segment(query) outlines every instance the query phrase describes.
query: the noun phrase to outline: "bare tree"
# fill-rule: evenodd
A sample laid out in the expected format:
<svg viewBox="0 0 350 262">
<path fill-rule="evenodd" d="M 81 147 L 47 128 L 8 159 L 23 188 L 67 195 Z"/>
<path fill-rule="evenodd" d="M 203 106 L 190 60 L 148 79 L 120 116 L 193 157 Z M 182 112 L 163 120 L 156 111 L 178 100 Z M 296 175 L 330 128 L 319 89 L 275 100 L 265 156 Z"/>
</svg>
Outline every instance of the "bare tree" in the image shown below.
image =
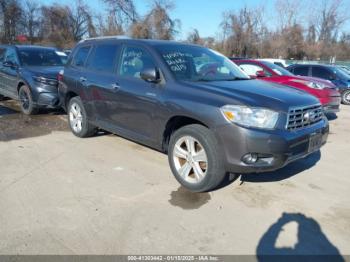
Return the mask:
<svg viewBox="0 0 350 262">
<path fill-rule="evenodd" d="M 140 20 L 136 26 L 134 24 L 133 37 L 138 38 L 144 37 L 149 38 L 169 40 L 174 38 L 177 33 L 180 26 L 180 21 L 177 19 L 172 19 L 170 15 L 170 11 L 174 8 L 174 2 L 167 0 L 154 0 L 151 10 L 146 14 L 145 18 Z"/>
<path fill-rule="evenodd" d="M 40 22 L 40 7 L 38 3 L 32 0 L 26 0 L 24 4 L 23 13 L 23 21 L 24 25 L 23 25 L 28 36 L 28 40 L 33 44 L 34 38 L 38 33 Z"/>
<path fill-rule="evenodd" d="M 203 39 L 200 37 L 199 32 L 197 29 L 193 29 L 188 35 L 187 40 L 189 43 L 198 44 L 203 44 Z"/>
<path fill-rule="evenodd" d="M 22 9 L 18 0 L 0 0 L 0 12 L 2 20 L 3 33 L 2 37 L 2 41 L 6 43 L 13 43 L 16 39 L 17 33 L 18 35 L 19 28 L 21 25 L 22 13 Z"/>
</svg>

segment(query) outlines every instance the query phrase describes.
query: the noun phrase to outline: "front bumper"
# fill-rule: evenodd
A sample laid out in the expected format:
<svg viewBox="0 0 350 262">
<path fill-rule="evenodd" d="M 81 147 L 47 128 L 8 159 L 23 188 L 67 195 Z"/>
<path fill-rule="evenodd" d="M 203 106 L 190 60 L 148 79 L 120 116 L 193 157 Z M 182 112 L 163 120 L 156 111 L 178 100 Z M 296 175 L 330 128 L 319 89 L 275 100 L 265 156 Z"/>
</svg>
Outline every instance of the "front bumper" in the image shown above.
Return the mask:
<svg viewBox="0 0 350 262">
<path fill-rule="evenodd" d="M 33 87 L 33 100 L 37 107 L 44 108 L 59 108 L 60 106 L 60 101 L 57 87 L 40 84 L 39 84 Z"/>
<path fill-rule="evenodd" d="M 233 173 L 254 173 L 271 171 L 279 169 L 292 162 L 305 157 L 314 152 L 309 152 L 309 144 L 310 136 L 317 134 L 321 137 L 322 145 L 326 143 L 329 131 L 328 121 L 325 119 L 307 128 L 298 131 L 278 130 L 261 130 L 241 127 L 233 124 L 229 124 L 216 128 L 217 137 L 225 163 L 226 171 Z M 243 156 L 251 153 L 258 154 L 262 159 L 253 164 L 247 164 L 242 160 Z"/>
</svg>

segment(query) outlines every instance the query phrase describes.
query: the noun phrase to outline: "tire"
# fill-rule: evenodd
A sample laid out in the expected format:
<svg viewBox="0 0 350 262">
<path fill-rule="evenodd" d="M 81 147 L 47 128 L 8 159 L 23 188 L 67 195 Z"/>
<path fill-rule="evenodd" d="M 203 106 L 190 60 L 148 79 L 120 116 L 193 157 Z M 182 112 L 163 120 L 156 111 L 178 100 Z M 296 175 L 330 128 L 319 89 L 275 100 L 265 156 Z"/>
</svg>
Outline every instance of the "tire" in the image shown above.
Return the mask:
<svg viewBox="0 0 350 262">
<path fill-rule="evenodd" d="M 201 125 L 193 124 L 181 128 L 174 132 L 171 136 L 168 149 L 168 159 L 171 170 L 178 182 L 187 189 L 194 192 L 204 192 L 216 188 L 223 180 L 227 173 L 225 170 L 222 155 L 219 150 L 217 141 L 213 133 L 207 128 Z M 192 148 L 189 151 L 188 148 Z"/>
<path fill-rule="evenodd" d="M 35 105 L 32 98 L 32 94 L 28 86 L 24 85 L 22 85 L 19 90 L 18 95 L 20 103 L 20 107 L 22 112 L 27 115 L 34 115 L 38 113 L 38 109 Z"/>
<path fill-rule="evenodd" d="M 93 136 L 96 132 L 97 128 L 89 123 L 87 116 L 86 111 L 80 98 L 78 97 L 73 97 L 69 102 L 67 110 L 69 127 L 74 135 L 81 138 L 89 137 Z"/>
<path fill-rule="evenodd" d="M 350 89 L 345 90 L 342 94 L 342 103 L 346 105 L 350 105 Z"/>
</svg>

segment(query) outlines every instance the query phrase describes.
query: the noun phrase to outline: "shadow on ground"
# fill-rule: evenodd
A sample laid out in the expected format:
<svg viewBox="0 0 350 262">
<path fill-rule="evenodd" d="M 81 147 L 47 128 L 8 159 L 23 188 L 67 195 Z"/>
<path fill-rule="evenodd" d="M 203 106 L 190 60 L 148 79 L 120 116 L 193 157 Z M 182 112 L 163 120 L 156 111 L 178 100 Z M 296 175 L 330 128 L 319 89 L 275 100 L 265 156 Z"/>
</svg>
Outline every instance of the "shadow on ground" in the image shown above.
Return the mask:
<svg viewBox="0 0 350 262">
<path fill-rule="evenodd" d="M 268 229 L 259 241 L 256 252 L 258 261 L 262 262 L 267 261 L 332 261 L 336 262 L 345 261 L 343 257 L 340 254 L 336 246 L 334 246 L 323 232 L 317 221 L 300 213 L 283 213 L 281 217 L 272 225 Z M 283 227 L 292 222 L 297 223 L 297 243 L 291 247 L 276 247 L 277 238 L 285 231 Z"/>
</svg>

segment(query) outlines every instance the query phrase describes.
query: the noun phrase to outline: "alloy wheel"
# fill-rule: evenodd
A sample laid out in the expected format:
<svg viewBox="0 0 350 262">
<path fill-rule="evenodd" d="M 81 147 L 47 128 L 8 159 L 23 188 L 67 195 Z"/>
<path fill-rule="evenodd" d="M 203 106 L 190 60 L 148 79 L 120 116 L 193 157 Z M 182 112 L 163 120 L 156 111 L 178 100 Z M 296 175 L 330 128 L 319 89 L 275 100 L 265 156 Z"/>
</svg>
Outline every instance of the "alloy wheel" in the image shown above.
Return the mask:
<svg viewBox="0 0 350 262">
<path fill-rule="evenodd" d="M 74 132 L 79 133 L 81 132 L 83 123 L 83 118 L 80 106 L 76 103 L 73 103 L 70 108 L 69 114 L 69 118 L 71 127 L 74 131 Z"/>
<path fill-rule="evenodd" d="M 182 179 L 189 183 L 198 183 L 202 181 L 207 174 L 208 166 L 208 161 L 206 152 L 204 148 L 199 141 L 191 136 L 182 136 L 175 144 L 173 150 L 173 159 L 175 167 L 178 173 Z"/>
</svg>

